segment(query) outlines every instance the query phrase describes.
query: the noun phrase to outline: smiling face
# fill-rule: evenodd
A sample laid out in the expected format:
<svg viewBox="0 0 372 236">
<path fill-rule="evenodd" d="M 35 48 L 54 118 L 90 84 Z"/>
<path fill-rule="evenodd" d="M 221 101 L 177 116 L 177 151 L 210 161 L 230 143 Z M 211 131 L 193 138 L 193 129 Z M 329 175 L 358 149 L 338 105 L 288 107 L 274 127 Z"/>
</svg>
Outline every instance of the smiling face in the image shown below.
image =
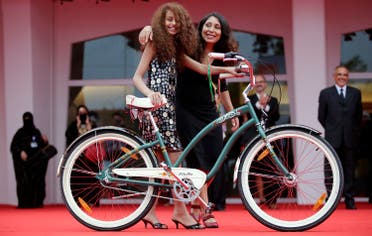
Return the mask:
<svg viewBox="0 0 372 236">
<path fill-rule="evenodd" d="M 202 36 L 204 40 L 207 44 L 214 44 L 216 43 L 220 40 L 221 36 L 221 24 L 218 19 L 218 18 L 212 16 L 207 19 L 202 28 Z"/>
<path fill-rule="evenodd" d="M 335 81 L 335 82 L 339 87 L 343 87 L 348 83 L 349 77 L 349 72 L 347 68 L 343 67 L 337 67 L 335 70 L 333 77 Z"/>
<path fill-rule="evenodd" d="M 165 25 L 167 32 L 171 35 L 177 35 L 175 34 L 179 33 L 179 27 L 180 29 L 179 23 L 176 18 L 172 10 L 167 10 L 165 17 Z"/>
<path fill-rule="evenodd" d="M 256 80 L 255 89 L 257 93 L 261 93 L 264 92 L 267 87 L 267 84 L 265 78 L 261 75 L 256 75 Z"/>
</svg>

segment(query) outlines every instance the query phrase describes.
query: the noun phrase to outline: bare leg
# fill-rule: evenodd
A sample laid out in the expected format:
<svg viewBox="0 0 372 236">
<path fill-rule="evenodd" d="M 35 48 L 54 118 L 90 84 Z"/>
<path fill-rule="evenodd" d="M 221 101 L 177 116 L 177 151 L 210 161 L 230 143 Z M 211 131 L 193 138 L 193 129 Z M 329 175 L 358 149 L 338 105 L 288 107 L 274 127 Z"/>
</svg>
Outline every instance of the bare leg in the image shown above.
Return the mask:
<svg viewBox="0 0 372 236">
<path fill-rule="evenodd" d="M 158 203 L 157 199 L 155 203 L 153 206 L 147 214 L 143 219 L 146 229 L 148 223 L 152 225 L 153 228 L 166 229 L 168 228 L 168 226 L 164 224 L 160 223 L 160 222 L 156 214 L 156 208 Z M 158 159 L 162 159 L 163 158 L 159 158 L 163 155 L 161 153 L 157 152 L 156 153 Z"/>
</svg>

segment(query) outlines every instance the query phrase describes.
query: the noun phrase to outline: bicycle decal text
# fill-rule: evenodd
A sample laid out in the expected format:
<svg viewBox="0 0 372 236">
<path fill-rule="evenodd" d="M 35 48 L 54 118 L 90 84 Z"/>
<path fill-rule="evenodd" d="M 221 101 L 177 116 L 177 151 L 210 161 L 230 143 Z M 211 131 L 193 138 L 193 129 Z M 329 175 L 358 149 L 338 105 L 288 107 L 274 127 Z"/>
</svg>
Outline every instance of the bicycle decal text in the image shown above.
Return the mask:
<svg viewBox="0 0 372 236">
<path fill-rule="evenodd" d="M 241 114 L 240 111 L 232 111 L 230 112 L 229 112 L 217 119 L 216 122 L 217 125 L 223 123 L 227 120 L 231 119 L 240 115 Z"/>
</svg>

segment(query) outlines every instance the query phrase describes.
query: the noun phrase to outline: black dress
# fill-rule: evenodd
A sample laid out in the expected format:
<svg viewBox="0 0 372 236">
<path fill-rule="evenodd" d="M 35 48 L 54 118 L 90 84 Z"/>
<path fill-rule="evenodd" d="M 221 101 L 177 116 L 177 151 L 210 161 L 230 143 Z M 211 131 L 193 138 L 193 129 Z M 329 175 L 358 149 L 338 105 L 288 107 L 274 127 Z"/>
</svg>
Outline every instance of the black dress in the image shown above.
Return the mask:
<svg viewBox="0 0 372 236">
<path fill-rule="evenodd" d="M 45 177 L 48 163 L 48 159 L 42 158 L 38 153 L 46 144 L 42 138 L 40 131 L 34 127 L 26 127 L 24 126 L 18 130 L 14 136 L 11 143 L 11 152 L 13 157 L 13 161 L 17 186 L 18 208 L 31 208 L 43 206 L 43 201 L 45 197 Z M 26 161 L 21 160 L 21 152 L 22 150 L 26 152 L 28 157 Z"/>
<path fill-rule="evenodd" d="M 201 130 L 212 121 L 219 117 L 219 113 L 214 100 L 211 95 L 209 81 L 207 76 L 199 74 L 186 68 L 183 73 L 179 74 L 177 83 L 176 96 L 176 106 L 177 130 L 184 149 L 196 135 Z M 203 138 L 188 155 L 186 159 L 187 166 L 193 168 L 197 168 L 207 172 L 213 167 L 223 147 L 223 131 L 220 125 Z M 224 172 L 222 167 L 208 189 L 210 201 L 215 203 L 216 205 L 221 204 L 221 208 L 224 208 L 224 204 L 225 198 L 223 189 L 224 187 Z M 227 90 L 226 82 L 221 81 L 221 92 Z M 218 77 L 214 76 L 212 79 L 216 85 Z M 217 202 L 222 201 L 222 203 Z"/>
</svg>

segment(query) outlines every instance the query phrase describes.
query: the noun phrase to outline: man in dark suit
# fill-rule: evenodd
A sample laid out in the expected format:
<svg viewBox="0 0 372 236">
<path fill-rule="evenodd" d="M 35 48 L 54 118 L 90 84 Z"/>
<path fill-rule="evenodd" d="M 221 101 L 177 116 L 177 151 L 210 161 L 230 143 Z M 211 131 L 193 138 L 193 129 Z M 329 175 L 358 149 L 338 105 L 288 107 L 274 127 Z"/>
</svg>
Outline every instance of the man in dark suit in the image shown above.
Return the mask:
<svg viewBox="0 0 372 236">
<path fill-rule="evenodd" d="M 356 158 L 355 155 L 358 143 L 362 118 L 362 114 L 361 93 L 359 89 L 347 85 L 349 78 L 349 70 L 344 66 L 336 66 L 333 76 L 336 85 L 323 89 L 320 93 L 319 97 L 318 118 L 319 121 L 325 130 L 325 138 L 333 147 L 336 151 L 341 161 L 344 172 L 344 193 L 346 209 L 356 209 L 354 198 L 354 179 Z"/>
</svg>

